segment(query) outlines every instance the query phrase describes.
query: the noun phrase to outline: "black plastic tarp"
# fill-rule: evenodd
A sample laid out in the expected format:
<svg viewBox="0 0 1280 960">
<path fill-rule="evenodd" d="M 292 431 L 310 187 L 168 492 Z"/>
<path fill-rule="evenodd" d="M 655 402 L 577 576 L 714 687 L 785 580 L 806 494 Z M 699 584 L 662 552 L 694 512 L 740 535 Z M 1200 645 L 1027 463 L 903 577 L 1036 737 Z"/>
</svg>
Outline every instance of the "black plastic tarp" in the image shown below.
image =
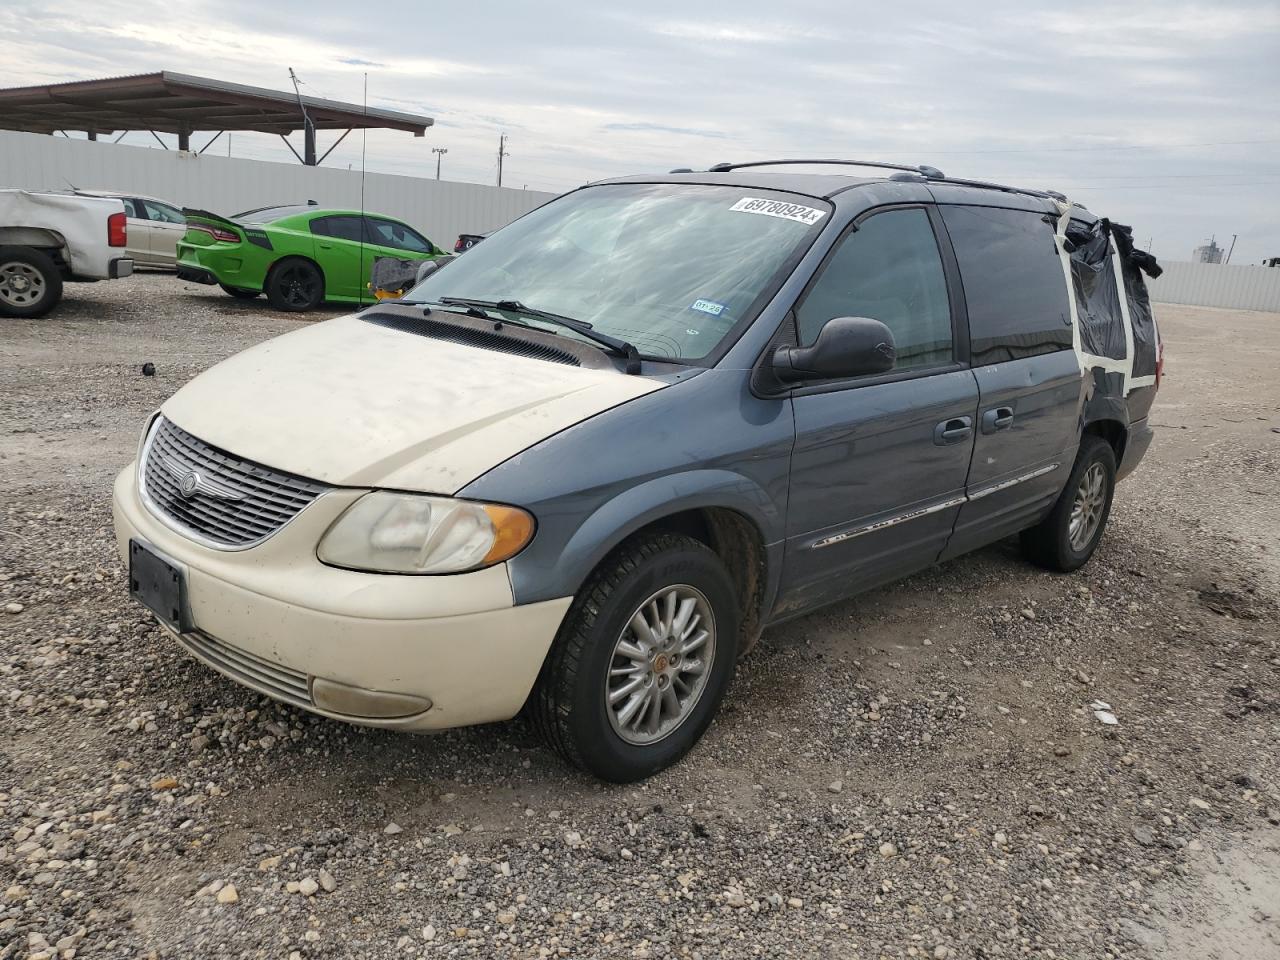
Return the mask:
<svg viewBox="0 0 1280 960">
<path fill-rule="evenodd" d="M 1142 273 L 1155 279 L 1163 272 L 1153 255 L 1134 246 L 1130 227 L 1102 220 L 1111 235 L 1119 252 L 1130 317 L 1133 325 L 1134 345 L 1133 374 L 1134 378 L 1154 376 L 1157 364 L 1157 334 L 1148 291 Z"/>
<path fill-rule="evenodd" d="M 1113 265 L 1111 243 L 1102 221 L 1089 224 L 1073 219 L 1066 232 L 1074 291 L 1080 327 L 1081 345 L 1085 353 L 1123 361 L 1127 356 L 1124 322 Z"/>
</svg>

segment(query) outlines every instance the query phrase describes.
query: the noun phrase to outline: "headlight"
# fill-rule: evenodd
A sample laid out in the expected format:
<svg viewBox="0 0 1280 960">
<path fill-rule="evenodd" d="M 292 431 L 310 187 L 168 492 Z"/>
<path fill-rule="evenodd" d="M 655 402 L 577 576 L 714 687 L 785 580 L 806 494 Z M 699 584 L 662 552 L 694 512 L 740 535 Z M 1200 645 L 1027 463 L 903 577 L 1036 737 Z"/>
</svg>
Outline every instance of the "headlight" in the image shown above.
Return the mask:
<svg viewBox="0 0 1280 960">
<path fill-rule="evenodd" d="M 487 567 L 511 558 L 528 544 L 534 534 L 534 518 L 518 508 L 430 496 L 378 491 L 367 494 L 346 510 L 323 537 L 317 551 L 320 561 L 334 566 L 387 573 L 431 574 L 458 573 Z"/>
</svg>

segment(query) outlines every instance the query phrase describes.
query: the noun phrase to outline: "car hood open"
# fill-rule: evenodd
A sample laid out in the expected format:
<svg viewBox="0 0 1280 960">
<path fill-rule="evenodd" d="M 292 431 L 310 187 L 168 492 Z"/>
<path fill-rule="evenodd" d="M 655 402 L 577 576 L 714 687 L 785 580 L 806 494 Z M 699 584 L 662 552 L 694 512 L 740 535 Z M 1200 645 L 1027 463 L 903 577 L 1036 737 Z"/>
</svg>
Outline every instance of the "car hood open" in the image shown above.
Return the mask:
<svg viewBox="0 0 1280 960">
<path fill-rule="evenodd" d="M 182 388 L 161 407 L 165 416 L 202 440 L 239 456 L 279 469 L 334 485 L 382 487 L 452 495 L 486 471 L 541 440 L 580 421 L 662 387 L 662 381 L 606 370 L 577 367 L 414 335 L 366 323 L 353 315 L 324 322 L 257 345 L 215 366 Z"/>
</svg>

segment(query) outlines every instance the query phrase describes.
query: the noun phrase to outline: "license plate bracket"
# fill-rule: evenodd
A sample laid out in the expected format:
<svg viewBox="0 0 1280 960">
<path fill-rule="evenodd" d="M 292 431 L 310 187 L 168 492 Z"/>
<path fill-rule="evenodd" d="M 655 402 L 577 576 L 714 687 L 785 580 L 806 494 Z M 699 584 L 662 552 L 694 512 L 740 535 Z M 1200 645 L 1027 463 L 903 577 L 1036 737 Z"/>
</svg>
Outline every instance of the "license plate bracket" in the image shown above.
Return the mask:
<svg viewBox="0 0 1280 960">
<path fill-rule="evenodd" d="M 129 543 L 129 584 L 131 596 L 150 610 L 167 626 L 179 633 L 189 632 L 192 628 L 187 603 L 185 574 L 182 568 L 171 562 L 148 545 L 132 538 Z"/>
</svg>

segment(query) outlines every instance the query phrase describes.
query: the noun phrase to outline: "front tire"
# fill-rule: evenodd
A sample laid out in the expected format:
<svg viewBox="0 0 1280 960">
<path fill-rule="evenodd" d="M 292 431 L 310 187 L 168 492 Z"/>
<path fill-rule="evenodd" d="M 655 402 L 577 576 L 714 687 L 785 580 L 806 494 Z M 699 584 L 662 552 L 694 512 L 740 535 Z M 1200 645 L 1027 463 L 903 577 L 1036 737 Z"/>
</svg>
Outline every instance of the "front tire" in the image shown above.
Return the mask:
<svg viewBox="0 0 1280 960">
<path fill-rule="evenodd" d="M 39 250 L 20 247 L 0 247 L 0 315 L 19 318 L 34 318 L 48 313 L 61 299 L 63 287 L 62 275 L 51 258 Z"/>
<path fill-rule="evenodd" d="M 280 261 L 272 267 L 265 285 L 268 299 L 272 307 L 287 312 L 304 312 L 317 308 L 324 300 L 324 279 L 318 267 L 310 261 L 300 258 L 289 258 Z"/>
<path fill-rule="evenodd" d="M 718 556 L 701 542 L 674 533 L 643 536 L 624 544 L 599 567 L 573 602 L 530 697 L 529 712 L 543 739 L 568 762 L 610 782 L 625 783 L 641 780 L 675 763 L 698 741 L 711 722 L 729 686 L 737 659 L 740 611 L 733 583 Z"/>
<path fill-rule="evenodd" d="M 1021 544 L 1027 558 L 1041 567 L 1060 572 L 1070 572 L 1080 568 L 1089 560 L 1102 538 L 1110 512 L 1116 482 L 1116 461 L 1114 452 L 1106 440 L 1087 434 L 1082 440 L 1073 470 L 1052 511 L 1041 523 L 1021 533 Z"/>
</svg>

